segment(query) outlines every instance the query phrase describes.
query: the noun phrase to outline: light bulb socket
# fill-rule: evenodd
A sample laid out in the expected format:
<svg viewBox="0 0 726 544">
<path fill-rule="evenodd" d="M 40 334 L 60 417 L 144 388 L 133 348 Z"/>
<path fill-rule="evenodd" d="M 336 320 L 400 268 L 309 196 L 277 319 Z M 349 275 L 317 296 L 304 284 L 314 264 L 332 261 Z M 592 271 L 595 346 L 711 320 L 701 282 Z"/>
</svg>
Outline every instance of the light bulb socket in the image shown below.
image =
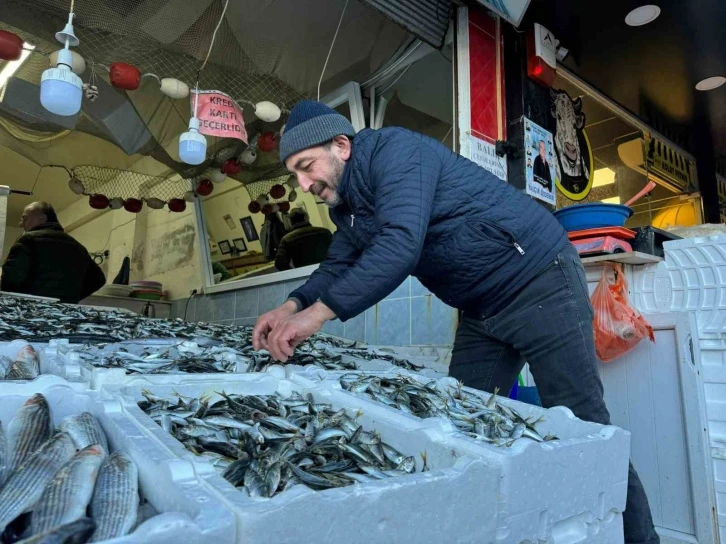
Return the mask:
<svg viewBox="0 0 726 544">
<path fill-rule="evenodd" d="M 191 117 L 189 123 L 188 127 L 190 131 L 192 130 L 198 132 L 200 125 L 199 121 L 197 117 Z"/>
<path fill-rule="evenodd" d="M 57 62 L 57 66 L 64 65 L 68 67 L 72 70 L 73 64 L 73 56 L 70 50 L 64 48 L 58 51 Z"/>
</svg>

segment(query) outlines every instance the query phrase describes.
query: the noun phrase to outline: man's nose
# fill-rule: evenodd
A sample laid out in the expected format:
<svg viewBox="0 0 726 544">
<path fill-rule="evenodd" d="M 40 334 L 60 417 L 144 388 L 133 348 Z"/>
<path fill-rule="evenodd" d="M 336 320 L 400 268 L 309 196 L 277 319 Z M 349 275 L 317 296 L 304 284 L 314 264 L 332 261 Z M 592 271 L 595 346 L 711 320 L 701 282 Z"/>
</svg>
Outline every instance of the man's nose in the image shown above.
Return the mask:
<svg viewBox="0 0 726 544">
<path fill-rule="evenodd" d="M 306 193 L 310 192 L 310 190 L 314 183 L 313 181 L 303 176 L 298 176 L 298 182 L 301 189 Z"/>
</svg>

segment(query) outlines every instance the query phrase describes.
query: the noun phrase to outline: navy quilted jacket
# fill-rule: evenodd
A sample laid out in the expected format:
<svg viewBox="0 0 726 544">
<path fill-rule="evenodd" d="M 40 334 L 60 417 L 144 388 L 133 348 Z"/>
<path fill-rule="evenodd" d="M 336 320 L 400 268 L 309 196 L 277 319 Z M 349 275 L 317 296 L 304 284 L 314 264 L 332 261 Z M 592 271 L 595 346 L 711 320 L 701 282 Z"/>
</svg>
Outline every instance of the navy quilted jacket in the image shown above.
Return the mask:
<svg viewBox="0 0 726 544">
<path fill-rule="evenodd" d="M 329 211 L 337 229 L 326 259 L 305 284 L 290 295 L 307 307 L 319 299 L 328 306 L 344 321 L 361 313 L 387 296 L 410 275 L 414 275 L 433 293 L 449 305 L 482 316 L 494 314 L 522 287 L 546 267 L 567 243 L 566 234 L 552 214 L 527 196 L 433 139 L 401 128 L 386 128 L 379 130 L 362 130 L 354 139 L 353 151 L 338 188 L 343 203 Z"/>
</svg>

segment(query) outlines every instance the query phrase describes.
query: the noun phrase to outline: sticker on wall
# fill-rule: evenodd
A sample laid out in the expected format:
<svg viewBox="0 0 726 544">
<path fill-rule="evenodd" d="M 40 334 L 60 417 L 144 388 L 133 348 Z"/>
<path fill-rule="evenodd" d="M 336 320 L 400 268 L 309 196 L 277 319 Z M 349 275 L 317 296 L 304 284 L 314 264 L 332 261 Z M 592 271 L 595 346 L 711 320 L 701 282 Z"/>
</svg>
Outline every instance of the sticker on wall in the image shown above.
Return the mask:
<svg viewBox="0 0 726 544">
<path fill-rule="evenodd" d="M 579 201 L 587 197 L 592 187 L 593 165 L 593 158 L 590 143 L 584 128 L 586 120 L 585 115 L 582 111 L 582 98 L 572 99 L 565 90 L 550 90 L 552 100 L 551 115 L 556 119 L 556 129 L 554 134 L 556 185 L 563 194 L 572 200 Z"/>
<path fill-rule="evenodd" d="M 552 133 L 525 118 L 524 123 L 525 145 L 525 163 L 526 193 L 535 198 L 554 206 L 556 205 L 555 186 L 554 146 Z"/>
<path fill-rule="evenodd" d="M 507 161 L 506 156 L 500 158 L 495 151 L 495 145 L 487 141 L 470 134 L 470 152 L 471 160 L 503 181 L 507 182 Z"/>
</svg>

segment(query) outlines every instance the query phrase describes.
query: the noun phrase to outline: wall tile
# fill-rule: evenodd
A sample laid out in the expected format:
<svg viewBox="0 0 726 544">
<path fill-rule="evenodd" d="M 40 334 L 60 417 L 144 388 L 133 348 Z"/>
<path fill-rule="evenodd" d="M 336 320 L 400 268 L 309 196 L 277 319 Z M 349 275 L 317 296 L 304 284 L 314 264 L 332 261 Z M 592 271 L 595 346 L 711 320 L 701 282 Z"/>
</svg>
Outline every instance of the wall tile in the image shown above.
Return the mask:
<svg viewBox="0 0 726 544">
<path fill-rule="evenodd" d="M 259 316 L 278 307 L 285 301 L 285 289 L 284 284 L 280 283 L 268 285 L 259 287 L 259 309 L 258 307 Z"/>
<path fill-rule="evenodd" d="M 195 317 L 196 303 L 197 298 L 196 296 L 189 299 L 181 299 L 181 303 L 179 309 L 178 317 L 181 319 L 186 319 L 186 321 L 191 322 L 195 321 Z M 189 302 L 188 306 L 186 305 L 188 300 Z M 186 310 L 186 316 L 184 315 Z"/>
<path fill-rule="evenodd" d="M 352 340 L 363 342 L 365 342 L 365 331 L 366 327 L 365 314 L 360 314 L 360 315 L 345 322 L 344 327 L 343 337 Z"/>
<path fill-rule="evenodd" d="M 246 318 L 238 318 L 234 320 L 234 324 L 238 326 L 253 326 L 256 324 L 257 318 L 252 317 L 248 317 Z"/>
<path fill-rule="evenodd" d="M 178 317 L 182 317 L 181 315 L 184 310 L 184 305 L 187 299 L 178 299 L 172 301 L 169 318 L 171 319 L 175 319 Z"/>
<path fill-rule="evenodd" d="M 366 341 L 381 345 L 410 345 L 410 298 L 395 300 L 385 300 L 381 302 L 373 308 L 372 318 L 367 316 L 366 327 Z M 374 328 L 370 336 L 368 330 L 369 322 Z"/>
<path fill-rule="evenodd" d="M 410 276 L 389 295 L 387 296 L 385 300 L 399 299 L 411 297 L 410 287 L 411 285 Z"/>
<path fill-rule="evenodd" d="M 331 321 L 327 321 L 323 327 L 322 332 L 333 335 L 340 337 L 344 337 L 344 323 L 337 319 Z"/>
<path fill-rule="evenodd" d="M 424 296 L 429 295 L 430 292 L 417 278 L 413 277 L 411 279 L 411 297 Z"/>
<path fill-rule="evenodd" d="M 365 342 L 369 344 L 378 344 L 378 329 L 377 325 L 378 321 L 378 304 L 367 310 L 364 315 L 365 323 Z"/>
<path fill-rule="evenodd" d="M 445 304 L 436 297 L 431 295 L 422 297 L 411 298 L 411 345 L 453 345 L 457 322 L 457 311 Z"/>
<path fill-rule="evenodd" d="M 257 317 L 259 314 L 259 288 L 252 288 L 236 291 L 235 312 L 234 318 L 238 318 Z"/>
<path fill-rule="evenodd" d="M 221 293 L 212 297 L 214 308 L 215 321 L 231 320 L 235 318 L 235 292 L 224 292 L 226 293 Z"/>
<path fill-rule="evenodd" d="M 195 298 L 196 305 L 195 308 L 194 321 L 203 322 L 210 322 L 214 321 L 215 317 L 213 298 L 210 296 L 199 296 Z"/>
</svg>

